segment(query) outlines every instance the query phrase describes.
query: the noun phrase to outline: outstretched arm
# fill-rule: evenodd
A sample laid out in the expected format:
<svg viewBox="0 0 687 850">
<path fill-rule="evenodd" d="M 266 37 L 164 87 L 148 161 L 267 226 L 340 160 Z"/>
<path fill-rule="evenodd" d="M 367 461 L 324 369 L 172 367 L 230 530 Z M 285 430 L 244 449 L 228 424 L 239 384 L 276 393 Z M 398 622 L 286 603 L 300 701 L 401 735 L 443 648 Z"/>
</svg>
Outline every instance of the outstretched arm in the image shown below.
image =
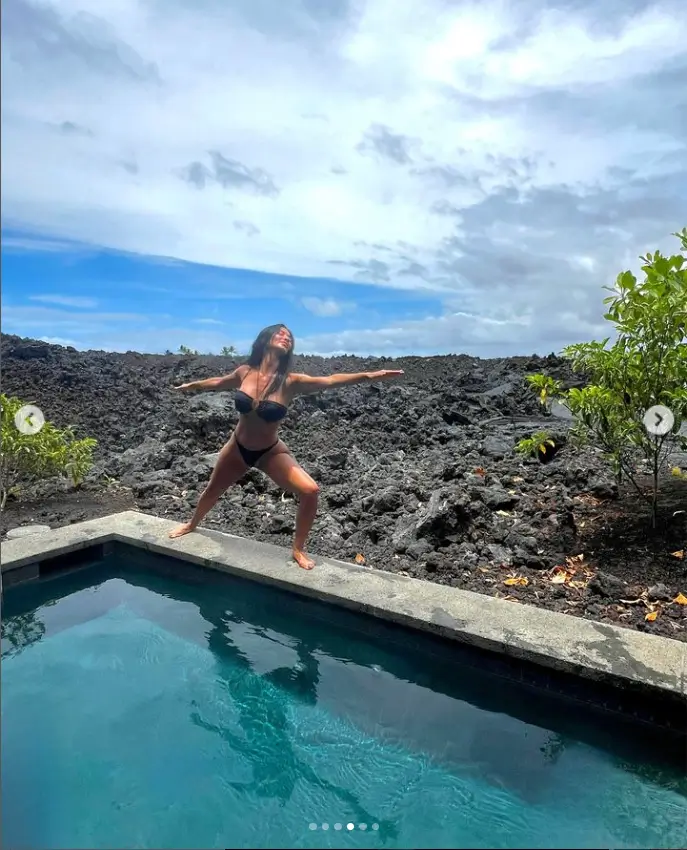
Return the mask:
<svg viewBox="0 0 687 850">
<path fill-rule="evenodd" d="M 232 372 L 224 376 L 209 378 L 204 380 L 185 383 L 173 388 L 178 390 L 189 391 L 223 391 L 238 388 L 244 380 L 248 367 L 243 365 Z"/>
<path fill-rule="evenodd" d="M 313 394 L 327 389 L 390 379 L 402 375 L 402 370 L 383 370 L 375 372 L 343 373 L 321 377 L 311 376 L 304 374 L 292 374 L 290 383 L 292 394 L 297 395 Z"/>
</svg>

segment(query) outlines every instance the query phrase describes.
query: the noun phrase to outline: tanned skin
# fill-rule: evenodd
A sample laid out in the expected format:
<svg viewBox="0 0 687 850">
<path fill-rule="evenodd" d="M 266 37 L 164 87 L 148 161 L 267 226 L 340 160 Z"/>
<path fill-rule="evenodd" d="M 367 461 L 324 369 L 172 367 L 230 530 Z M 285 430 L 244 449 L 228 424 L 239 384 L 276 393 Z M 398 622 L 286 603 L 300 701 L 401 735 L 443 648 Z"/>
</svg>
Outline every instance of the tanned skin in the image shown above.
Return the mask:
<svg viewBox="0 0 687 850">
<path fill-rule="evenodd" d="M 236 446 L 236 439 L 247 449 L 257 450 L 273 446 L 257 463 L 256 467 L 269 476 L 277 486 L 297 496 L 299 501 L 292 550 L 293 558 L 300 568 L 311 570 L 316 564 L 306 553 L 306 545 L 318 508 L 319 486 L 294 458 L 286 446 L 278 437 L 279 423 L 264 422 L 254 411 L 247 415 L 242 415 L 234 432 L 221 451 L 209 481 L 201 496 L 191 519 L 173 530 L 169 536 L 175 538 L 193 532 L 227 489 L 239 481 L 249 469 Z M 290 372 L 278 392 L 267 399 L 262 399 L 262 395 L 271 384 L 280 354 L 293 349 L 293 338 L 287 327 L 281 327 L 271 338 L 259 368 L 255 369 L 243 364 L 228 375 L 184 384 L 173 388 L 183 392 L 241 390 L 253 398 L 272 401 L 288 406 L 298 396 L 351 385 L 393 379 L 403 374 L 402 370 L 386 370 L 358 373 L 343 373 L 320 377 Z"/>
</svg>

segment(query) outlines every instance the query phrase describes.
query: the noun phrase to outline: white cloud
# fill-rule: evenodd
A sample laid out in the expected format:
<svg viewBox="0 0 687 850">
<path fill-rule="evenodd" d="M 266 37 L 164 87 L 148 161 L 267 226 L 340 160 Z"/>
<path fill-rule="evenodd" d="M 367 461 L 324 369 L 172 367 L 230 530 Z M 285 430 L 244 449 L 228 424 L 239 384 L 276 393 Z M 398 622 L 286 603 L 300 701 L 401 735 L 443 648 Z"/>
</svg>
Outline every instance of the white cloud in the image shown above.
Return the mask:
<svg viewBox="0 0 687 850">
<path fill-rule="evenodd" d="M 95 298 L 73 296 L 44 294 L 46 295 L 34 295 L 30 296 L 30 300 L 67 307 L 90 309 L 96 307 L 98 302 Z"/>
<path fill-rule="evenodd" d="M 627 260 L 687 222 L 687 92 L 687 21 L 681 0 L 585 2 L 555 8 L 543 1 L 517 5 L 500 0 L 454 3 L 437 0 L 320 0 L 316 3 L 253 2 L 199 3 L 177 0 L 14 0 L 3 9 L 3 220 L 46 236 L 54 247 L 70 239 L 137 253 L 299 276 L 320 276 L 436 293 L 466 301 L 482 317 L 495 301 L 517 313 L 530 301 L 552 305 L 584 322 L 597 301 L 597 291 Z M 521 341 L 543 333 L 535 324 L 513 326 Z M 336 316 L 325 297 L 307 307 L 316 315 Z M 437 334 L 451 324 L 439 316 Z M 375 330 L 378 341 L 397 338 Z"/>
<path fill-rule="evenodd" d="M 43 336 L 39 338 L 45 342 L 56 345 L 76 347 L 74 340 L 67 339 L 60 337 Z"/>
<path fill-rule="evenodd" d="M 217 319 L 209 318 L 199 318 L 194 320 L 196 323 L 212 325 L 222 325 L 225 323 Z"/>
<path fill-rule="evenodd" d="M 562 313 L 551 317 L 543 333 L 534 331 L 539 320 L 536 309 L 524 314 L 498 319 L 461 312 L 453 312 L 440 316 L 427 317 L 377 329 L 349 330 L 311 335 L 298 341 L 300 351 L 326 356 L 347 354 L 399 356 L 410 352 L 418 355 L 440 353 L 465 353 L 485 358 L 536 353 L 543 354 L 558 350 L 564 345 L 583 339 L 597 338 L 608 333 L 602 322 L 584 320 L 572 313 Z M 523 347 L 523 338 L 537 340 L 528 347 Z"/>
<path fill-rule="evenodd" d="M 219 352 L 224 345 L 237 344 L 233 338 L 228 338 L 226 333 L 203 327 L 197 328 L 180 326 L 179 321 L 168 314 L 146 314 L 117 312 L 77 311 L 44 307 L 3 305 L 3 333 L 16 334 L 63 345 L 71 345 L 80 350 L 135 351 L 162 352 L 166 350 L 176 351 L 181 344 L 201 352 Z M 244 350 L 248 342 L 244 341 L 240 350 Z"/>
<path fill-rule="evenodd" d="M 139 324 L 138 328 L 132 331 L 133 336 L 137 337 L 140 345 L 141 337 L 140 325 L 151 321 L 151 317 L 142 314 L 125 312 L 77 312 L 49 307 L 29 306 L 3 305 L 2 310 L 3 332 L 44 338 L 44 334 L 65 336 L 77 340 L 82 339 L 85 333 L 89 335 L 89 339 L 96 340 L 98 334 L 103 333 L 110 335 L 117 331 L 119 325 Z"/>
<path fill-rule="evenodd" d="M 348 302 L 344 302 L 338 301 L 332 298 L 322 298 L 314 297 L 306 297 L 301 299 L 301 303 L 308 311 L 321 318 L 329 318 L 338 316 L 347 310 L 353 309 L 355 305 Z"/>
<path fill-rule="evenodd" d="M 506 5 L 497 14 L 493 5 L 484 7 L 480 5 L 464 13 L 441 42 L 444 51 L 431 53 L 431 61 L 445 68 L 444 79 L 458 85 L 465 82 L 465 63 L 459 61 L 464 55 L 476 70 L 480 65 L 484 72 L 483 91 L 493 97 L 500 97 L 509 90 L 517 90 L 524 86 L 539 88 L 571 87 L 630 80 L 634 77 L 660 68 L 672 58 L 685 54 L 685 22 L 672 14 L 678 8 L 669 4 L 657 4 L 641 10 L 622 25 L 611 6 L 609 18 L 619 21 L 612 31 L 598 31 L 591 20 L 571 14 L 569 10 L 542 6 L 542 13 L 534 27 L 511 50 L 499 51 L 489 50 L 498 38 L 507 37 L 513 21 Z M 466 52 L 465 40 L 472 46 Z M 661 43 L 661 52 L 654 48 Z"/>
<path fill-rule="evenodd" d="M 37 238 L 12 236 L 3 236 L 1 242 L 3 251 L 15 253 L 30 253 L 34 252 L 59 253 L 73 252 L 75 248 L 72 242 Z"/>
</svg>

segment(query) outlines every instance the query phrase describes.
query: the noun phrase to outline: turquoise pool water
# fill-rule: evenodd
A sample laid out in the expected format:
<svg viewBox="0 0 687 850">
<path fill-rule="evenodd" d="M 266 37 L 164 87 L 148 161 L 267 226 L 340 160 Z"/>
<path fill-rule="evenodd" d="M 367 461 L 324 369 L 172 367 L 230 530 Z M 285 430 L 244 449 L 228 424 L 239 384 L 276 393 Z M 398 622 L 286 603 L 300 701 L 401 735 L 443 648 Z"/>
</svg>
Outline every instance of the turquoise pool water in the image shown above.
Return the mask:
<svg viewBox="0 0 687 850">
<path fill-rule="evenodd" d="M 684 847 L 687 821 L 687 784 L 680 758 L 667 746 L 613 721 L 606 728 L 599 718 L 565 702 L 518 687 L 475 666 L 458 663 L 432 643 L 372 624 L 360 630 L 361 619 L 237 580 L 169 577 L 121 560 L 29 588 L 6 591 L 2 639 L 2 844 L 12 848 L 437 847 L 624 847 Z"/>
</svg>

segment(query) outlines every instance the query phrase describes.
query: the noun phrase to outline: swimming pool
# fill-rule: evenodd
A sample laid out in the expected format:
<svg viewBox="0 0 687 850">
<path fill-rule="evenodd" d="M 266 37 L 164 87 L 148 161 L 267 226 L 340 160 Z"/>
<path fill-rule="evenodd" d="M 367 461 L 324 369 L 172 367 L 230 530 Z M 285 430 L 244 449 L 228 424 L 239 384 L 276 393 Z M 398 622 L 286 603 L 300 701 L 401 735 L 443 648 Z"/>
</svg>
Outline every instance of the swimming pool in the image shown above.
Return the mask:
<svg viewBox="0 0 687 850">
<path fill-rule="evenodd" d="M 5 847 L 170 847 L 676 847 L 684 845 L 687 804 L 684 752 L 675 740 L 647 726 L 625 722 L 504 678 L 484 655 L 265 586 L 122 548 L 94 567 L 5 590 L 2 629 L 2 837 Z"/>
</svg>

